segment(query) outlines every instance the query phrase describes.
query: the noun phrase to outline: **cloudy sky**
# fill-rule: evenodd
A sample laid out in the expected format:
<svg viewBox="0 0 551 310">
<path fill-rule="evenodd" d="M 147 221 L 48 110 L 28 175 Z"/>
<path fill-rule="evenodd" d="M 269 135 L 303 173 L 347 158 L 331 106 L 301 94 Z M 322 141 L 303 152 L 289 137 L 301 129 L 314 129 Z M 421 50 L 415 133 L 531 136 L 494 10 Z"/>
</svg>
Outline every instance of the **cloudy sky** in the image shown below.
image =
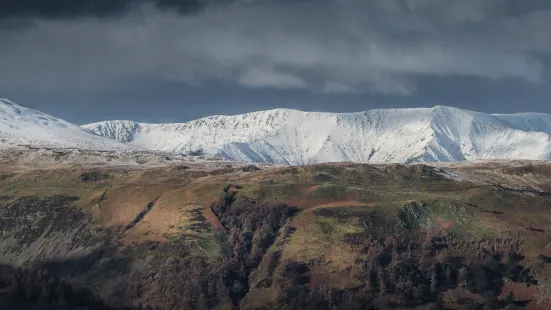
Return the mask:
<svg viewBox="0 0 551 310">
<path fill-rule="evenodd" d="M 83 123 L 111 119 L 128 119 L 153 122 L 184 121 L 212 114 L 233 114 L 281 107 L 315 111 L 351 112 L 379 108 L 427 107 L 440 104 L 494 113 L 505 113 L 530 111 L 551 113 L 551 1 L 547 0 L 120 0 L 1 0 L 0 5 L 0 96 L 77 123 Z"/>
</svg>

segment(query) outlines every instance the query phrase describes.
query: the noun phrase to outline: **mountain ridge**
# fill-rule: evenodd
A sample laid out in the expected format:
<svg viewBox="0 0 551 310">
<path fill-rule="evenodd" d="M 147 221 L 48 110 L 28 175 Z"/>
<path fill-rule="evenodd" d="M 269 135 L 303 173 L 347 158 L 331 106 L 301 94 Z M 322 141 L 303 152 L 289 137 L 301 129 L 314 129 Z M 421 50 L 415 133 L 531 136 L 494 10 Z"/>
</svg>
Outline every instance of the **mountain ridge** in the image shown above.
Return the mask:
<svg viewBox="0 0 551 310">
<path fill-rule="evenodd" d="M 539 113 L 489 114 L 440 105 L 431 108 L 387 109 L 377 109 L 351 113 L 310 112 L 288 109 L 275 109 L 230 116 L 224 115 L 211 116 L 183 123 L 152 124 L 129 121 L 106 121 L 82 126 L 99 135 L 155 150 L 186 153 L 202 151 L 211 154 L 220 155 L 232 160 L 298 165 L 335 161 L 348 161 L 366 163 L 457 161 L 483 159 L 551 159 L 551 115 Z"/>
<path fill-rule="evenodd" d="M 0 98 L 0 149 L 25 146 L 53 148 L 68 148 L 123 151 L 124 150 L 136 150 L 141 148 L 132 145 L 126 144 L 99 136 L 79 126 L 36 110 L 31 109 L 3 98 Z"/>
<path fill-rule="evenodd" d="M 124 120 L 107 121 L 79 126 L 1 98 L 0 103 L 0 147 L 25 146 L 109 150 L 134 150 L 138 149 L 173 153 L 213 155 L 240 162 L 257 162 L 290 165 L 302 165 L 327 162 L 394 163 L 514 159 L 551 160 L 551 115 L 542 113 L 488 114 L 440 105 L 431 108 L 377 109 L 351 113 L 311 112 L 282 108 L 236 115 L 215 115 L 183 123 L 167 123 L 153 124 Z"/>
</svg>

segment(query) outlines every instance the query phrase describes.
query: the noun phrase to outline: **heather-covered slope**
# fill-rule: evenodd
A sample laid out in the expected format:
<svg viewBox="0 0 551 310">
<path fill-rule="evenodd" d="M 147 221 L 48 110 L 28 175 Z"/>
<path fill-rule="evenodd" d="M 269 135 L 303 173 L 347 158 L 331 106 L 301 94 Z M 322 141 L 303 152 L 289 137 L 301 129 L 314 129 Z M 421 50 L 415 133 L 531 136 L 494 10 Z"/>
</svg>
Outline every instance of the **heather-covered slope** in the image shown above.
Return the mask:
<svg viewBox="0 0 551 310">
<path fill-rule="evenodd" d="M 23 309 L 36 305 L 47 305 L 52 309 L 92 303 L 114 307 L 153 307 L 163 309 L 408 309 L 416 307 L 436 309 L 480 309 L 485 305 L 493 309 L 524 307 L 528 309 L 549 309 L 551 266 L 549 207 L 551 203 L 551 166 L 545 162 L 502 162 L 498 163 L 439 164 L 437 168 L 421 165 L 380 165 L 330 164 L 296 167 L 259 167 L 223 163 L 207 165 L 200 163 L 160 167 L 82 166 L 73 164 L 52 169 L 34 170 L 4 167 L 0 176 L 0 266 L 0 307 L 16 303 Z"/>
<path fill-rule="evenodd" d="M 442 106 L 432 108 L 371 110 L 366 112 L 341 114 L 333 113 L 303 112 L 294 110 L 280 109 L 230 116 L 214 116 L 180 124 L 145 124 L 128 121 L 109 121 L 83 126 L 98 135 L 156 150 L 189 153 L 203 152 L 221 155 L 232 160 L 298 165 L 327 162 L 390 163 L 450 161 L 485 159 L 551 159 L 551 115 L 540 114 L 491 115 Z"/>
</svg>

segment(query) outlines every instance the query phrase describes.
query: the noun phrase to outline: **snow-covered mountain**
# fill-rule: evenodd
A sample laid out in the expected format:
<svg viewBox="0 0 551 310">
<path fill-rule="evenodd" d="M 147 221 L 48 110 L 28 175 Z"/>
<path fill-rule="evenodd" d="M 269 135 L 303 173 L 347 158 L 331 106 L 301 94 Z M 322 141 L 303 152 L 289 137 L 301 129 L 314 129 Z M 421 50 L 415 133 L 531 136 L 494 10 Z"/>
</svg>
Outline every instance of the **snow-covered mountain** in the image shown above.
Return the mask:
<svg viewBox="0 0 551 310">
<path fill-rule="evenodd" d="M 229 116 L 213 116 L 185 123 L 165 124 L 148 124 L 129 121 L 108 121 L 82 126 L 99 135 L 155 150 L 186 153 L 201 152 L 220 155 L 232 160 L 299 165 L 323 162 L 347 161 L 367 163 L 454 161 L 484 159 L 551 159 L 551 115 L 534 113 L 506 115 L 492 115 L 442 106 L 431 108 L 405 109 L 382 109 L 356 113 L 325 113 L 280 109 Z"/>
<path fill-rule="evenodd" d="M 0 149 L 23 146 L 54 148 L 69 148 L 103 150 L 134 150 L 139 149 L 138 147 L 98 136 L 78 126 L 65 121 L 25 107 L 12 102 L 6 99 L 0 98 Z"/>
</svg>

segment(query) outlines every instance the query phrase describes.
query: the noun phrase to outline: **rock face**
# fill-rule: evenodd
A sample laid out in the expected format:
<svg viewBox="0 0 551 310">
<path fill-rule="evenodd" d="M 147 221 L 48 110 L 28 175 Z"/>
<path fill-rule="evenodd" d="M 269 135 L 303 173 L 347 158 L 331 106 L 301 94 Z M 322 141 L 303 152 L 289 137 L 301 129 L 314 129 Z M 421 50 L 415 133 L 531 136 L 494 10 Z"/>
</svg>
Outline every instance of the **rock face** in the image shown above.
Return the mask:
<svg viewBox="0 0 551 310">
<path fill-rule="evenodd" d="M 492 115 L 441 106 L 431 108 L 374 110 L 357 113 L 324 113 L 279 109 L 232 116 L 214 116 L 180 124 L 147 124 L 128 121 L 109 121 L 82 126 L 99 135 L 143 147 L 147 149 L 186 153 L 201 152 L 220 155 L 232 160 L 297 165 L 328 162 L 386 163 L 453 161 L 485 159 L 551 159 L 551 115 L 534 114 Z"/>
</svg>

